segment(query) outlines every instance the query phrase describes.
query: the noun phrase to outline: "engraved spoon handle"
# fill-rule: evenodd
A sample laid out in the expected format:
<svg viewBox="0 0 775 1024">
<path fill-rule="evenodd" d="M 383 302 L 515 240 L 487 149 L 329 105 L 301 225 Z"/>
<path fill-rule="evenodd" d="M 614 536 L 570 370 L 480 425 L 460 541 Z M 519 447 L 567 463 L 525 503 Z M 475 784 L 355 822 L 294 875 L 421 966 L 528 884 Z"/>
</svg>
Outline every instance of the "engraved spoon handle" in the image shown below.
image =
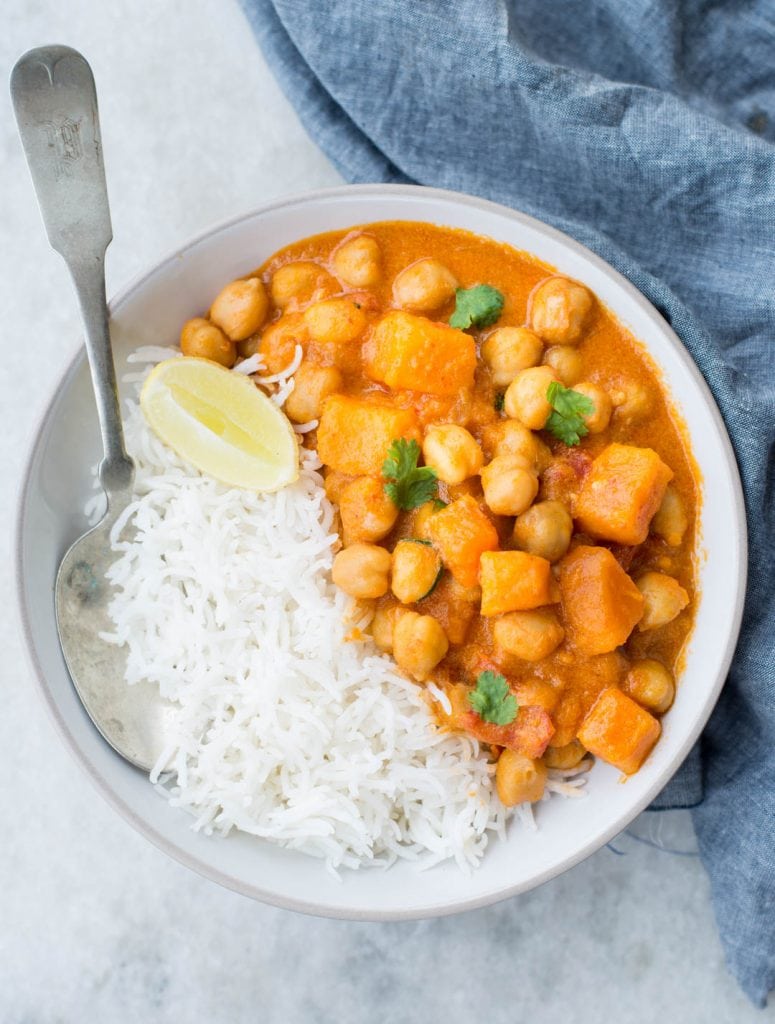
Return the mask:
<svg viewBox="0 0 775 1024">
<path fill-rule="evenodd" d="M 11 93 L 17 123 L 50 243 L 66 262 L 76 290 L 84 326 L 86 346 L 96 400 L 105 456 L 100 466 L 100 479 L 109 497 L 130 489 L 135 469 L 125 449 L 111 344 L 105 291 L 104 258 L 112 233 L 102 154 L 95 85 L 91 69 L 82 55 L 69 47 L 55 45 L 33 49 L 20 58 L 11 74 Z"/>
</svg>

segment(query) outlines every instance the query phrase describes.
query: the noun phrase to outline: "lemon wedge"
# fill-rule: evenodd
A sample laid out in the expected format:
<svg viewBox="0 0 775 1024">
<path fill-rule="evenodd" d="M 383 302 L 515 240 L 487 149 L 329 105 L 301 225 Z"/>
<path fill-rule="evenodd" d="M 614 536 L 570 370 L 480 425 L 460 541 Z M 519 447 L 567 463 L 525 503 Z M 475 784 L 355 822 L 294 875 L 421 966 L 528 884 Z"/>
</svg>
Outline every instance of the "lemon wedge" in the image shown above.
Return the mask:
<svg viewBox="0 0 775 1024">
<path fill-rule="evenodd" d="M 163 442 L 199 470 L 226 484 L 242 489 L 261 492 L 275 491 L 298 479 L 298 443 L 292 426 L 280 409 L 246 376 L 232 372 L 209 360 L 183 357 L 160 362 L 146 379 L 140 397 L 140 405 L 147 423 Z"/>
</svg>

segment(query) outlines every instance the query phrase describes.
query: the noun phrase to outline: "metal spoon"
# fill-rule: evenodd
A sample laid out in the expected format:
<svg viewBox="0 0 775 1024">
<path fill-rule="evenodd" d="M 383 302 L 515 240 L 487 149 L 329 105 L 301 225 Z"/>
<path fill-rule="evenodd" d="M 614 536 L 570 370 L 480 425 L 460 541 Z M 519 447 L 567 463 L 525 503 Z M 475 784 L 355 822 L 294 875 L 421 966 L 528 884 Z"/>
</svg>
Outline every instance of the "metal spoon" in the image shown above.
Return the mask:
<svg viewBox="0 0 775 1024">
<path fill-rule="evenodd" d="M 98 475 L 107 497 L 107 511 L 100 523 L 71 546 L 61 562 L 56 581 L 56 613 L 61 647 L 75 688 L 91 720 L 108 743 L 124 758 L 147 772 L 164 750 L 164 703 L 157 688 L 146 681 L 130 686 L 124 681 L 125 651 L 100 639 L 100 633 L 111 628 L 106 609 L 112 595 L 105 573 L 114 558 L 109 537 L 112 526 L 131 498 L 135 466 L 125 450 L 111 345 L 105 292 L 104 255 L 112 234 L 104 171 L 94 78 L 83 55 L 65 46 L 47 46 L 32 50 L 20 58 L 11 74 L 11 93 L 17 122 L 50 243 L 64 258 L 75 286 L 85 330 L 85 338 L 104 449 Z"/>
</svg>

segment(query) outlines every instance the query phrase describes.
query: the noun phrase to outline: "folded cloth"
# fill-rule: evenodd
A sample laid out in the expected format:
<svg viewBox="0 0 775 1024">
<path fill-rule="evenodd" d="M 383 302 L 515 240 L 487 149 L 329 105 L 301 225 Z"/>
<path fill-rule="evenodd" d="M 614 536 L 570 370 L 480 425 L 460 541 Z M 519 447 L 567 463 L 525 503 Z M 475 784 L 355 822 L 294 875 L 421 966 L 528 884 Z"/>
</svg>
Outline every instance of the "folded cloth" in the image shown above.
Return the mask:
<svg viewBox="0 0 775 1024">
<path fill-rule="evenodd" d="M 259 44 L 310 134 L 349 181 L 415 182 L 465 191 L 513 206 L 552 224 L 584 243 L 626 275 L 670 322 L 707 378 L 732 436 L 746 493 L 750 546 L 750 574 L 742 634 L 726 688 L 701 742 L 654 807 L 692 806 L 701 855 L 712 881 L 715 909 L 729 965 L 754 1003 L 762 1006 L 775 982 L 775 566 L 775 494 L 775 8 L 766 0 L 709 5 L 702 0 L 576 0 L 457 0 L 453 3 L 374 3 L 363 0 L 241 0 Z"/>
</svg>

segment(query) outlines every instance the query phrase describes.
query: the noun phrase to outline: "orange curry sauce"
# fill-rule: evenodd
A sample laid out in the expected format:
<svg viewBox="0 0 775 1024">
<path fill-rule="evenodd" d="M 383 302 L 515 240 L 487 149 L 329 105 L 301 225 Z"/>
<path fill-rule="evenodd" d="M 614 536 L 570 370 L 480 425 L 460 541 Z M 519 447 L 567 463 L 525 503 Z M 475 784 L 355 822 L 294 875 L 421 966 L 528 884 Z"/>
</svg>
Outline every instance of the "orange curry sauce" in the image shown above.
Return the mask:
<svg viewBox="0 0 775 1024">
<path fill-rule="evenodd" d="M 687 440 L 656 370 L 642 346 L 594 297 L 578 341 L 571 345 L 580 357 L 568 383 L 587 382 L 600 386 L 613 401 L 609 426 L 568 448 L 544 429 L 536 431 L 538 491 L 533 503 L 561 502 L 575 519 L 567 552 L 550 563 L 548 602 L 538 608 L 517 598 L 516 617 L 547 614 L 562 638 L 547 655 L 529 661 L 496 642 L 497 623 L 515 612 L 481 615 L 481 588 L 449 571 L 448 551 L 438 552 L 444 568 L 433 591 L 422 599 L 402 606 L 390 589 L 370 602 L 381 625 L 374 635 L 382 649 L 389 652 L 397 619 L 407 610 L 436 619 L 448 642 L 447 652 L 430 673 L 407 671 L 421 683 L 428 679 L 447 692 L 453 713 L 436 710 L 443 727 L 467 730 L 492 747 L 494 757 L 510 749 L 518 784 L 499 779 L 499 791 L 506 803 L 539 798 L 546 767 L 573 767 L 590 751 L 629 773 L 638 769 L 659 735 L 659 716 L 672 700 L 672 677 L 679 671 L 682 650 L 692 625 L 695 584 L 695 534 L 699 492 Z M 385 222 L 308 238 L 279 251 L 257 271 L 272 298 L 265 327 L 238 347 L 242 357 L 260 350 L 271 373 L 289 364 L 296 344 L 303 346 L 304 367 L 335 367 L 339 372 L 314 411 L 325 419 L 331 391 L 409 412 L 409 419 L 401 419 L 403 435 L 422 442 L 429 427 L 441 423 L 461 424 L 481 446 L 484 465 L 500 453 L 498 425 L 508 418 L 502 409 L 503 383 L 498 387 L 480 349 L 484 340 L 498 327 L 530 325 L 531 292 L 555 271 L 528 254 L 465 231 L 412 222 Z M 495 325 L 465 332 L 476 341 L 477 360 L 474 380 L 453 395 L 389 386 L 375 377 L 375 329 L 385 315 L 399 307 L 392 287 L 399 272 L 428 256 L 442 263 L 462 289 L 485 283 L 501 291 L 506 301 Z M 621 543 L 577 519 L 579 496 L 597 458 L 613 444 L 622 445 L 626 472 L 633 449 L 650 449 L 672 473 L 669 494 L 678 522 L 635 543 Z M 629 590 L 647 571 L 677 581 L 690 600 L 671 620 L 645 630 L 627 621 L 617 642 L 605 639 L 623 625 L 616 618 L 630 601 L 636 621 L 643 608 Z M 388 450 L 368 451 L 378 431 L 362 441 L 341 435 L 324 470 L 328 495 L 337 504 L 345 488 L 361 475 L 346 458 L 353 451 L 382 490 L 379 470 Z M 514 515 L 495 514 L 487 505 L 478 471 L 459 484 L 438 484 L 438 498 L 449 504 L 471 500 L 495 529 L 497 551 L 518 551 Z M 468 696 L 485 670 L 504 676 L 520 707 L 513 723 L 503 726 L 482 720 L 472 709 Z M 344 340 L 308 330 L 304 311 L 335 296 L 348 296 L 357 310 L 356 337 Z M 367 287 L 348 284 L 337 274 L 336 247 L 363 232 L 376 242 L 378 266 Z M 389 534 L 369 542 L 392 552 L 401 538 L 416 538 L 437 547 L 432 520 L 440 508 L 429 504 L 399 514 Z M 641 482 L 637 464 L 622 484 L 603 463 L 592 501 L 605 504 L 613 490 L 639 492 L 638 501 L 661 503 L 665 478 Z M 317 263 L 320 274 L 309 273 L 272 285 L 277 269 L 298 261 Z M 412 310 L 412 315 L 446 325 L 455 307 L 454 295 L 430 311 Z M 607 550 L 629 579 L 626 584 L 610 569 Z M 305 446 L 317 447 L 322 428 L 304 434 Z M 583 620 L 588 616 L 599 640 L 590 643 Z M 647 530 L 655 510 L 641 507 Z M 348 432 L 344 420 L 329 432 Z"/>
</svg>

